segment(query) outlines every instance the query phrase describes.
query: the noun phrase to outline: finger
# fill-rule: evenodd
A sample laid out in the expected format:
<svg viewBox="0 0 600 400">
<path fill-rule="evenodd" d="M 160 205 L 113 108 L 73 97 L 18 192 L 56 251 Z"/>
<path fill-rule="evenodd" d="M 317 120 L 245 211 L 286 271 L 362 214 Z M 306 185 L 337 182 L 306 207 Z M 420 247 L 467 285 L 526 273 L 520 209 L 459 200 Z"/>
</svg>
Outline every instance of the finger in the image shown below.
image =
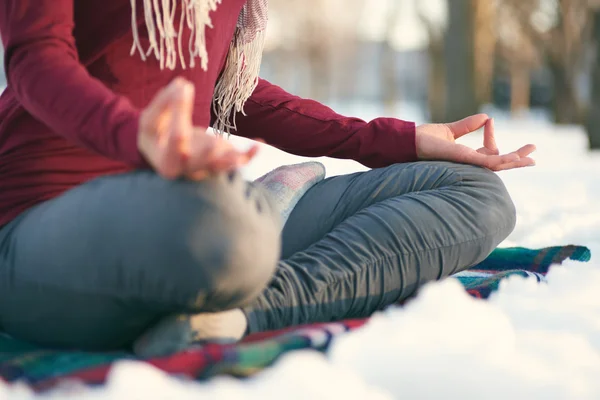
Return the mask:
<svg viewBox="0 0 600 400">
<path fill-rule="evenodd" d="M 454 135 L 455 139 L 459 138 L 467 134 L 475 131 L 483 127 L 490 118 L 485 114 L 475 114 L 477 115 L 470 116 L 459 121 L 454 122 L 446 124 L 446 125 Z"/>
<path fill-rule="evenodd" d="M 209 162 L 208 167 L 212 170 L 228 170 L 232 168 L 238 168 L 243 166 L 247 164 L 255 157 L 259 150 L 259 146 L 257 144 L 244 152 L 241 152 L 233 148 L 229 150 L 224 154 L 220 155 L 218 158 L 214 158 Z"/>
<path fill-rule="evenodd" d="M 499 154 L 492 151 L 485 147 L 483 147 L 476 150 L 479 153 L 487 155 L 497 155 Z"/>
<path fill-rule="evenodd" d="M 494 126 L 494 121 L 492 117 L 486 121 L 484 128 L 484 136 L 483 143 L 484 147 L 488 149 L 493 154 L 499 154 L 499 150 L 496 143 L 495 137 Z"/>
<path fill-rule="evenodd" d="M 205 157 L 207 164 L 217 161 L 220 159 L 233 148 L 231 144 L 223 139 L 219 138 L 215 138 L 213 145 L 210 150 Z"/>
<path fill-rule="evenodd" d="M 517 150 L 516 153 L 519 154 L 520 157 L 526 157 L 528 156 L 535 151 L 536 151 L 536 146 L 532 144 L 527 144 L 529 145 L 526 145 Z"/>
<path fill-rule="evenodd" d="M 535 166 L 536 164 L 535 160 L 529 157 L 524 157 L 514 162 L 503 164 L 497 166 L 492 170 L 497 171 L 501 171 L 519 168 Z"/>
<path fill-rule="evenodd" d="M 253 150 L 252 152 L 248 152 L 238 153 L 235 159 L 235 164 L 237 168 L 243 167 L 244 166 L 248 164 L 255 156 L 257 152 L 257 150 Z"/>
<path fill-rule="evenodd" d="M 197 130 L 192 133 L 192 138 L 188 157 L 185 168 L 188 174 L 193 174 L 198 171 L 207 169 L 211 158 L 215 152 L 218 152 L 219 140 L 213 135 L 209 135 L 200 130 Z"/>
<path fill-rule="evenodd" d="M 224 172 L 236 169 L 238 166 L 240 158 L 242 155 L 238 152 L 234 150 L 231 150 L 219 158 L 212 161 L 208 164 L 208 168 L 212 171 L 217 172 Z"/>
<path fill-rule="evenodd" d="M 520 159 L 519 155 L 515 153 L 511 153 L 503 155 L 494 155 L 484 154 L 474 150 L 466 146 L 458 144 L 450 144 L 445 151 L 448 160 L 456 162 L 480 166 L 491 169 L 499 165 L 516 161 Z"/>
<path fill-rule="evenodd" d="M 528 156 L 536 150 L 536 146 L 531 144 L 524 146 L 517 150 L 511 153 L 513 153 L 519 155 L 519 157 L 526 157 Z M 477 148 L 477 152 L 482 154 L 489 155 L 495 155 L 494 153 L 487 148 L 483 147 L 478 149 Z"/>
<path fill-rule="evenodd" d="M 209 143 L 209 146 L 205 148 L 204 152 L 198 154 L 198 160 L 197 164 L 203 168 L 206 168 L 212 171 L 217 171 L 221 169 L 221 165 L 227 164 L 231 161 L 225 158 L 233 147 L 228 141 L 216 136 L 204 136 L 204 143 Z"/>
<path fill-rule="evenodd" d="M 191 180 L 195 181 L 199 181 L 203 180 L 207 178 L 211 175 L 211 172 L 207 170 L 198 170 L 194 172 L 186 174 L 186 177 Z"/>
<path fill-rule="evenodd" d="M 174 177 L 180 175 L 184 165 L 190 157 L 192 133 L 192 116 L 194 100 L 194 86 L 188 83 L 178 83 L 175 87 L 177 91 L 168 107 L 170 114 L 170 124 L 162 150 L 162 155 L 161 159 L 163 167 L 168 175 Z"/>
<path fill-rule="evenodd" d="M 257 155 L 260 150 L 260 146 L 256 145 L 255 145 L 246 151 L 246 152 L 244 156 L 245 157 L 244 164 L 246 164 L 252 160 Z"/>
<path fill-rule="evenodd" d="M 487 168 L 493 170 L 499 166 L 505 164 L 514 163 L 512 162 L 517 162 L 521 159 L 517 154 L 513 153 L 502 155 L 486 155 L 479 153 L 474 152 L 478 156 L 473 156 L 469 162 L 469 163 Z"/>
</svg>

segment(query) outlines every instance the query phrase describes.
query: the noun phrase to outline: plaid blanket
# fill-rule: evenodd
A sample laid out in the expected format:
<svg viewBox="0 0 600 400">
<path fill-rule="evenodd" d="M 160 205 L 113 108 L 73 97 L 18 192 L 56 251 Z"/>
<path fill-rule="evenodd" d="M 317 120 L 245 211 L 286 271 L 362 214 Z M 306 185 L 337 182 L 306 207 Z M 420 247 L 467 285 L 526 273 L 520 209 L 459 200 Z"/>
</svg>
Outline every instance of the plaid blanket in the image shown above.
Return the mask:
<svg viewBox="0 0 600 400">
<path fill-rule="evenodd" d="M 202 380 L 220 374 L 227 374 L 235 376 L 248 376 L 270 365 L 282 354 L 299 349 L 312 349 L 325 352 L 333 336 L 363 326 L 367 319 L 298 327 L 293 329 L 254 335 L 235 345 L 210 345 L 194 348 L 173 356 L 145 361 L 173 375 Z M 125 353 L 96 353 L 49 351 L 41 349 L 0 334 L 0 377 L 7 382 L 23 382 L 38 390 L 45 390 L 66 379 L 78 379 L 90 385 L 98 385 L 104 382 L 112 364 L 118 361 L 135 359 L 132 355 Z M 577 246 L 563 246 L 539 249 L 513 248 L 497 249 L 485 261 L 471 269 L 455 276 L 473 297 L 486 298 L 497 289 L 501 280 L 512 275 L 531 277 L 543 282 L 550 266 L 561 263 L 566 260 L 588 261 L 592 257 L 589 249 Z"/>
</svg>

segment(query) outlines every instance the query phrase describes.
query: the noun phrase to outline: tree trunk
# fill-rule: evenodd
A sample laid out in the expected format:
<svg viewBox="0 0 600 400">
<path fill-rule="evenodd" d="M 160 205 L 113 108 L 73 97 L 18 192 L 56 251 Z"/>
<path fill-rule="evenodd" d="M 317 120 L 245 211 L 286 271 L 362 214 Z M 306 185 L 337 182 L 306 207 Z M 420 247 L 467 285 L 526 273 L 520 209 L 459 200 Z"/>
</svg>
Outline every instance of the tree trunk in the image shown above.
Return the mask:
<svg viewBox="0 0 600 400">
<path fill-rule="evenodd" d="M 553 82 L 553 92 L 552 109 L 555 123 L 560 124 L 581 124 L 581 111 L 579 102 L 576 95 L 576 91 L 574 79 L 565 66 L 558 62 L 550 61 L 548 64 L 552 72 Z"/>
<path fill-rule="evenodd" d="M 511 66 L 510 76 L 511 78 L 511 112 L 513 115 L 517 115 L 529 109 L 530 105 L 530 95 L 531 87 L 530 72 L 527 67 L 515 62 Z"/>
<path fill-rule="evenodd" d="M 304 48 L 303 54 L 305 55 L 308 65 L 309 72 L 308 97 L 314 100 L 325 102 L 329 100 L 331 85 L 330 73 L 331 69 L 330 40 L 332 33 L 329 26 L 324 25 L 315 10 L 311 11 L 304 22 L 302 29 L 303 38 L 301 42 Z M 315 7 L 319 6 L 322 1 L 310 2 Z"/>
<path fill-rule="evenodd" d="M 310 83 L 309 98 L 326 103 L 329 99 L 330 91 L 330 70 L 329 59 L 327 50 L 318 44 L 311 44 L 307 50 L 310 69 Z"/>
<path fill-rule="evenodd" d="M 389 115 L 394 115 L 396 112 L 396 105 L 399 100 L 399 92 L 398 88 L 399 84 L 398 79 L 398 74 L 396 62 L 396 52 L 388 41 L 384 41 L 381 46 L 380 67 L 380 80 L 382 100 L 386 114 Z"/>
<path fill-rule="evenodd" d="M 451 121 L 460 119 L 478 112 L 479 108 L 475 86 L 476 75 L 475 70 L 474 45 L 474 21 L 473 0 L 454 0 L 449 3 L 449 22 L 445 45 L 446 57 L 447 94 L 446 109 L 446 120 Z"/>
<path fill-rule="evenodd" d="M 596 10 L 594 13 L 594 34 L 593 41 L 595 49 L 595 60 L 592 72 L 592 91 L 590 107 L 589 106 L 586 124 L 586 129 L 589 140 L 589 145 L 591 149 L 600 149 L 600 10 Z"/>
<path fill-rule="evenodd" d="M 492 84 L 494 72 L 496 43 L 496 25 L 495 21 L 496 5 L 494 1 L 488 0 L 474 0 L 474 27 L 475 31 L 474 36 L 475 87 L 478 104 L 487 104 L 492 102 Z"/>
<path fill-rule="evenodd" d="M 428 66 L 429 70 L 428 85 L 428 95 L 429 117 L 430 121 L 436 123 L 446 122 L 446 103 L 446 84 L 444 54 L 444 40 L 440 37 L 435 37 L 435 34 L 430 33 L 428 51 Z"/>
<path fill-rule="evenodd" d="M 380 78 L 382 102 L 385 108 L 385 112 L 389 115 L 394 115 L 396 110 L 396 105 L 399 101 L 399 82 L 396 53 L 395 49 L 392 46 L 392 35 L 399 16 L 400 6 L 400 2 L 394 1 L 389 3 L 388 14 L 385 23 L 385 37 L 381 47 L 380 60 Z"/>
</svg>

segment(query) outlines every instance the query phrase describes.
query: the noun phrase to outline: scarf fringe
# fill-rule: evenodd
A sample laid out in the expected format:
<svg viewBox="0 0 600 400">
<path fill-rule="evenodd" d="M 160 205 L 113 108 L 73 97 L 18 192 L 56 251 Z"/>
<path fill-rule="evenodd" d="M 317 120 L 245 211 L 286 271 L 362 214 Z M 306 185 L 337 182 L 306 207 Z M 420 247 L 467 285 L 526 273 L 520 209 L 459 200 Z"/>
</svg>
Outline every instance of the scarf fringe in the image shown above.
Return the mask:
<svg viewBox="0 0 600 400">
<path fill-rule="evenodd" d="M 182 4 L 178 32 L 175 27 L 176 0 L 143 0 L 145 23 L 149 39 L 149 48 L 144 51 L 139 36 L 137 20 L 136 0 L 130 0 L 132 11 L 132 24 L 133 42 L 130 54 L 139 53 L 142 60 L 146 61 L 147 57 L 154 55 L 159 62 L 161 70 L 165 68 L 175 70 L 178 60 L 182 68 L 187 69 L 182 40 L 184 26 L 191 30 L 190 41 L 188 46 L 189 56 L 189 67 L 194 68 L 196 64 L 195 59 L 199 58 L 201 70 L 208 71 L 208 53 L 206 47 L 206 28 L 213 28 L 210 13 L 216 10 L 223 0 L 180 0 Z M 236 130 L 236 114 L 240 112 L 245 115 L 242 108 L 257 86 L 265 39 L 265 29 L 253 32 L 243 25 L 238 24 L 235 35 L 230 47 L 224 71 L 216 85 L 212 104 L 213 110 L 217 118 L 213 128 L 219 135 L 230 134 L 232 129 Z M 259 16 L 266 21 L 266 14 Z"/>
<path fill-rule="evenodd" d="M 142 48 L 138 32 L 137 19 L 136 0 L 130 0 L 132 11 L 132 21 L 133 43 L 130 54 L 134 55 L 138 51 L 142 60 L 146 61 L 147 57 L 153 54 L 160 64 L 161 70 L 167 68 L 172 70 L 176 68 L 178 59 L 183 69 L 187 68 L 182 40 L 184 26 L 191 30 L 190 41 L 188 45 L 189 57 L 189 67 L 194 69 L 196 57 L 200 59 L 201 68 L 206 71 L 208 67 L 208 55 L 206 47 L 206 27 L 213 28 L 210 12 L 215 11 L 222 0 L 181 0 L 182 4 L 178 32 L 175 27 L 176 11 L 176 0 L 144 0 L 144 18 L 149 40 L 149 47 L 146 51 Z"/>
<path fill-rule="evenodd" d="M 213 127 L 217 133 L 221 135 L 225 133 L 230 134 L 232 130 L 237 130 L 235 115 L 240 112 L 245 115 L 243 108 L 245 103 L 257 87 L 265 39 L 265 31 L 256 32 L 253 40 L 244 44 L 236 43 L 237 39 L 232 42 L 225 67 L 221 77 L 215 88 L 215 95 L 213 99 L 213 110 L 217 119 Z"/>
</svg>

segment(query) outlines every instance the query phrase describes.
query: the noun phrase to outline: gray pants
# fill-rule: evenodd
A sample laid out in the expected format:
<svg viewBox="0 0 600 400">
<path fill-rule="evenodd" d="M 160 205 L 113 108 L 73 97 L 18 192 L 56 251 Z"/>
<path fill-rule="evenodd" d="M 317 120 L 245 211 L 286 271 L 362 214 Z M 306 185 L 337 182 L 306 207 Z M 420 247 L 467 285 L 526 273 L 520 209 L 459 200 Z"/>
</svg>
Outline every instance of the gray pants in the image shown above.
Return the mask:
<svg viewBox="0 0 600 400">
<path fill-rule="evenodd" d="M 276 216 L 264 194 L 233 173 L 202 182 L 167 181 L 147 171 L 100 178 L 78 187 L 53 200 L 38 205 L 0 229 L 0 328 L 16 337 L 46 346 L 104 350 L 125 347 L 157 320 L 169 314 L 214 311 L 242 307 L 248 318 L 250 333 L 299 324 L 368 316 L 372 312 L 413 295 L 422 284 L 451 275 L 483 260 L 511 232 L 515 224 L 515 208 L 501 180 L 494 173 L 476 167 L 446 163 L 432 162 L 394 165 L 386 168 L 326 179 L 307 192 L 292 213 L 281 235 Z"/>
</svg>

